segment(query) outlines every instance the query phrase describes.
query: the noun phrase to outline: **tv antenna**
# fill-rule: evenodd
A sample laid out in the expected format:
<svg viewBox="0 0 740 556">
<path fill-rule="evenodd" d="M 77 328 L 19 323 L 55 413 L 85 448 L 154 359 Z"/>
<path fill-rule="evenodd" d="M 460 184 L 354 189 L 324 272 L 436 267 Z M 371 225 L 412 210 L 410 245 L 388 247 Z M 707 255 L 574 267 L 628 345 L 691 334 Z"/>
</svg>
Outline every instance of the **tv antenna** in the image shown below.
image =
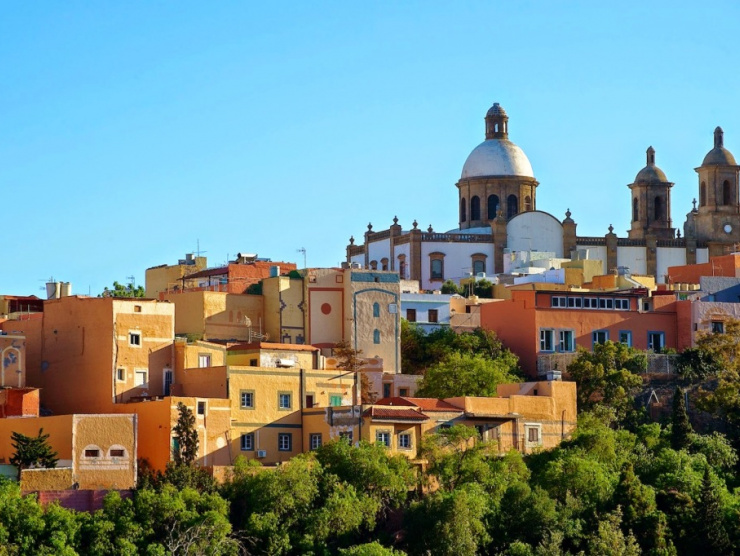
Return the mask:
<svg viewBox="0 0 740 556">
<path fill-rule="evenodd" d="M 197 239 L 196 244 L 196 256 L 199 257 L 204 253 L 207 253 L 207 251 L 202 251 L 200 250 L 200 246 L 199 239 Z"/>
<path fill-rule="evenodd" d="M 306 251 L 305 247 L 302 247 L 298 249 L 297 250 L 298 253 L 302 253 L 304 261 L 303 269 L 307 268 L 306 255 Z"/>
</svg>

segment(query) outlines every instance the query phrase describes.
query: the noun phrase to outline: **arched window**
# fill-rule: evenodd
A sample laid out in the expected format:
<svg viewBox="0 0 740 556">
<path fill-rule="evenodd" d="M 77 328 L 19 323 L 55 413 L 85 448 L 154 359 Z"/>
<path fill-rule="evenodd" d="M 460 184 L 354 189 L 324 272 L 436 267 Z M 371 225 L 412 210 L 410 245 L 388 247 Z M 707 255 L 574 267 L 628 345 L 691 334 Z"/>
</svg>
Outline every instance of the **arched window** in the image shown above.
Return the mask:
<svg viewBox="0 0 740 556">
<path fill-rule="evenodd" d="M 485 261 L 479 260 L 477 260 L 473 262 L 473 274 L 477 276 L 478 274 L 485 273 Z"/>
<path fill-rule="evenodd" d="M 658 221 L 663 219 L 663 202 L 662 198 L 658 196 L 654 200 L 654 220 Z"/>
<path fill-rule="evenodd" d="M 475 221 L 480 220 L 480 200 L 478 196 L 473 196 L 471 199 L 471 203 L 470 220 Z"/>
<path fill-rule="evenodd" d="M 466 205 L 465 198 L 461 198 L 460 203 L 460 221 L 462 222 L 466 222 Z"/>
<path fill-rule="evenodd" d="M 380 344 L 380 331 L 377 329 L 375 329 L 373 333 L 373 340 L 374 344 Z"/>
<path fill-rule="evenodd" d="M 436 254 L 431 257 L 430 263 L 430 280 L 444 280 L 444 262 L 443 255 Z"/>
<path fill-rule="evenodd" d="M 639 220 L 639 203 L 637 198 L 633 198 L 633 221 L 636 221 L 635 222 Z"/>
<path fill-rule="evenodd" d="M 488 210 L 488 220 L 492 220 L 496 218 L 499 208 L 499 199 L 497 195 L 490 195 L 487 200 Z"/>
<path fill-rule="evenodd" d="M 723 205 L 732 205 L 732 192 L 731 187 L 729 181 L 725 180 L 723 183 Z"/>
<path fill-rule="evenodd" d="M 404 256 L 403 254 L 398 256 L 398 271 L 400 279 L 406 279 L 406 265 L 405 254 Z"/>
<path fill-rule="evenodd" d="M 700 206 L 706 206 L 707 202 L 706 184 L 703 181 L 700 186 Z"/>
<path fill-rule="evenodd" d="M 510 219 L 518 213 L 518 203 L 517 196 L 512 194 L 508 196 L 507 201 L 507 219 Z"/>
<path fill-rule="evenodd" d="M 525 211 L 531 211 L 532 209 L 532 203 L 531 198 L 530 196 L 526 196 L 525 199 Z"/>
<path fill-rule="evenodd" d="M 380 315 L 380 307 L 379 303 L 375 302 L 373 305 L 373 316 L 375 317 L 379 317 Z"/>
</svg>

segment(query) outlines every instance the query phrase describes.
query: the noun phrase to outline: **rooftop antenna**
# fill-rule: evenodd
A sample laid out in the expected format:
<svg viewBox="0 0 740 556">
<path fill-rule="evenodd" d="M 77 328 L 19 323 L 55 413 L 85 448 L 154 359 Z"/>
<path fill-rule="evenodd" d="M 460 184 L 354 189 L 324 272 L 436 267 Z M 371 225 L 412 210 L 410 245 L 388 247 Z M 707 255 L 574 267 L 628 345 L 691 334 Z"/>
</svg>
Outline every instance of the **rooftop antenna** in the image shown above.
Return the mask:
<svg viewBox="0 0 740 556">
<path fill-rule="evenodd" d="M 304 263 L 303 267 L 304 269 L 307 268 L 306 255 L 306 251 L 305 247 L 302 247 L 296 250 L 298 251 L 296 252 L 304 254 L 303 255 Z"/>
<path fill-rule="evenodd" d="M 200 257 L 202 253 L 207 253 L 207 251 L 201 251 L 200 248 L 199 239 L 197 239 L 196 244 L 196 256 L 199 257 Z M 228 258 L 228 255 L 227 256 Z"/>
<path fill-rule="evenodd" d="M 135 290 L 136 286 L 135 279 L 135 276 L 132 275 L 130 276 L 126 276 L 126 279 L 130 281 L 130 283 Z"/>
</svg>

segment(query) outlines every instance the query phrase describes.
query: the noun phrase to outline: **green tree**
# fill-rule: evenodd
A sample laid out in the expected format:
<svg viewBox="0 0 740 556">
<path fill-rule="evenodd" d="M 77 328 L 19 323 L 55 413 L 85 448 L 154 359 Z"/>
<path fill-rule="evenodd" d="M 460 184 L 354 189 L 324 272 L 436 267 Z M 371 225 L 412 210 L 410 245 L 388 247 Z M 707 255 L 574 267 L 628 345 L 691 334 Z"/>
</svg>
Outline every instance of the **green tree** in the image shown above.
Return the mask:
<svg viewBox="0 0 740 556">
<path fill-rule="evenodd" d="M 592 352 L 580 350 L 577 357 L 567 368 L 567 373 L 577 384 L 578 411 L 589 411 L 598 405 L 603 404 L 614 409 L 619 420 L 624 420 L 633 407 L 634 397 L 642 386 L 642 378 L 638 373 L 645 368 L 646 362 L 645 354 L 622 344 L 609 341 L 602 344 L 595 344 Z"/>
<path fill-rule="evenodd" d="M 124 285 L 114 281 L 112 289 L 105 287 L 103 292 L 98 297 L 141 298 L 145 297 L 145 291 L 143 285 L 136 286 L 131 283 Z"/>
<path fill-rule="evenodd" d="M 452 280 L 448 279 L 442 284 L 441 289 L 441 294 L 452 295 L 464 295 L 465 291 L 465 286 L 459 286 Z"/>
<path fill-rule="evenodd" d="M 686 348 L 679 356 L 677 364 L 677 371 L 679 375 L 689 382 L 700 381 L 717 374 L 721 371 L 721 363 L 715 353 L 711 352 L 699 347 Z"/>
<path fill-rule="evenodd" d="M 693 430 L 688 417 L 685 401 L 684 394 L 681 389 L 677 387 L 674 394 L 672 412 L 671 447 L 675 450 L 687 449 L 691 442 L 691 437 Z"/>
<path fill-rule="evenodd" d="M 719 496 L 711 479 L 709 467 L 707 466 L 704 472 L 701 489 L 701 494 L 696 506 L 695 520 L 696 524 L 696 545 L 699 550 L 709 554 L 729 554 L 731 547 L 723 516 L 723 510 Z"/>
<path fill-rule="evenodd" d="M 189 466 L 193 465 L 198 455 L 199 441 L 198 433 L 195 425 L 196 419 L 192 411 L 183 402 L 178 402 L 177 408 L 179 413 L 177 421 L 173 429 L 174 436 L 173 457 L 175 465 L 184 465 Z"/>
<path fill-rule="evenodd" d="M 443 360 L 429 368 L 420 383 L 417 392 L 419 396 L 438 398 L 444 398 L 460 396 L 496 396 L 498 384 L 517 382 L 520 378 L 516 366 L 512 367 L 513 358 L 501 359 L 490 359 L 480 354 L 472 355 L 457 352 L 450 355 Z"/>
<path fill-rule="evenodd" d="M 598 522 L 598 529 L 594 533 L 590 535 L 587 542 L 588 547 L 587 554 L 598 555 L 640 556 L 641 552 L 639 546 L 634 536 L 630 533 L 626 535 L 622 532 L 621 527 L 622 516 L 621 511 L 618 507 L 615 512 L 608 514 Z"/>
<path fill-rule="evenodd" d="M 57 452 L 53 451 L 48 441 L 50 434 L 43 434 L 43 429 L 41 428 L 37 436 L 27 436 L 17 432 L 11 432 L 12 445 L 15 450 L 9 461 L 10 463 L 18 468 L 18 479 L 20 480 L 22 470 L 36 467 L 43 468 L 55 468 L 58 460 Z"/>
<path fill-rule="evenodd" d="M 374 542 L 358 545 L 348 548 L 339 550 L 340 556 L 405 556 L 405 552 L 386 547 L 376 541 Z"/>
</svg>

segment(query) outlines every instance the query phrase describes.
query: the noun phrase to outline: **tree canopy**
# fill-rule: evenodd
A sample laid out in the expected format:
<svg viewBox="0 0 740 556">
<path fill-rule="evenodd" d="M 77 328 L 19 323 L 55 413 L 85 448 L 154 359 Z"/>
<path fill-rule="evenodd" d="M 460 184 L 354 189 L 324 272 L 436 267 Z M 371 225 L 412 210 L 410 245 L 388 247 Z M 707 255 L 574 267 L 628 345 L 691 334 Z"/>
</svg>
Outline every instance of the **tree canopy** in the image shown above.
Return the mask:
<svg viewBox="0 0 740 556">
<path fill-rule="evenodd" d="M 105 287 L 103 292 L 97 297 L 112 297 L 135 298 L 141 298 L 145 297 L 145 290 L 143 286 L 135 286 L 132 282 L 124 285 L 114 280 L 112 289 Z"/>
</svg>

